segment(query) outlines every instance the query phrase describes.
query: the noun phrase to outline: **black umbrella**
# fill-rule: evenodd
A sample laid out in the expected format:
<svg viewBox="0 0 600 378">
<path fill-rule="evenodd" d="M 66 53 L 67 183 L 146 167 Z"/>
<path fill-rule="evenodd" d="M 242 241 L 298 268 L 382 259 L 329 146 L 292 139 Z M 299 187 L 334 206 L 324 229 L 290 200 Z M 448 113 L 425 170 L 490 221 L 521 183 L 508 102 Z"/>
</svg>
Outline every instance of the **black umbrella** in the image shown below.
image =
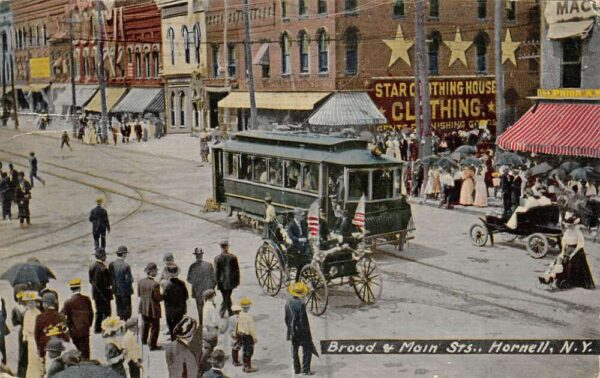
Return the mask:
<svg viewBox="0 0 600 378">
<path fill-rule="evenodd" d="M 562 163 L 560 166 L 560 168 L 569 173 L 570 172 L 576 169 L 581 167 L 582 166 L 578 163 L 573 161 L 569 161 Z"/>
<path fill-rule="evenodd" d="M 563 181 L 566 180 L 567 176 L 567 172 L 560 168 L 556 168 L 548 172 L 548 176 L 551 177 L 555 176 L 561 180 Z"/>
<path fill-rule="evenodd" d="M 18 284 L 31 282 L 35 284 L 44 284 L 49 282 L 49 279 L 56 279 L 54 273 L 47 267 L 37 262 L 29 261 L 28 262 L 15 264 L 3 273 L 0 279 L 8 281 L 13 287 Z"/>
<path fill-rule="evenodd" d="M 477 148 L 473 146 L 469 145 L 463 145 L 457 148 L 456 148 L 454 152 L 458 152 L 468 154 L 476 154 L 477 152 Z"/>
<path fill-rule="evenodd" d="M 553 167 L 549 164 L 546 161 L 542 163 L 534 166 L 528 170 L 529 175 L 534 176 L 545 174 L 553 170 Z"/>
<path fill-rule="evenodd" d="M 460 163 L 461 166 L 480 166 L 483 164 L 480 160 L 476 158 L 471 156 L 472 157 L 468 157 L 462 160 Z"/>
<path fill-rule="evenodd" d="M 516 154 L 511 152 L 507 152 L 499 155 L 495 158 L 494 166 L 508 165 L 509 166 L 517 166 L 522 165 L 526 162 L 523 158 Z"/>
<path fill-rule="evenodd" d="M 458 164 L 453 160 L 446 157 L 440 159 L 433 164 L 434 166 L 439 167 L 445 169 L 457 168 Z"/>
<path fill-rule="evenodd" d="M 417 161 L 417 163 L 428 165 L 434 164 L 436 162 L 440 159 L 440 157 L 436 155 L 429 155 Z"/>
<path fill-rule="evenodd" d="M 448 157 L 456 162 L 462 161 L 461 160 L 470 156 L 470 154 L 458 151 L 453 151 Z"/>
</svg>

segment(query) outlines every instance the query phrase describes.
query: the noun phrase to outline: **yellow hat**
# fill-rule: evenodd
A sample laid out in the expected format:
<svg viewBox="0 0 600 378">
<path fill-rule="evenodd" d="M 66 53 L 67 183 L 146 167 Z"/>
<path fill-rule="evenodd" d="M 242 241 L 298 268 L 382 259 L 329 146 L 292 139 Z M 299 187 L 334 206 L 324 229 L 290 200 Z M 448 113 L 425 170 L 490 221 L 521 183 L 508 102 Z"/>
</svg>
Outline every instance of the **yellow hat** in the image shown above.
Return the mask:
<svg viewBox="0 0 600 378">
<path fill-rule="evenodd" d="M 74 278 L 69 281 L 69 286 L 72 288 L 81 287 L 81 278 Z"/>
<path fill-rule="evenodd" d="M 240 306 L 244 307 L 246 306 L 250 306 L 252 303 L 250 299 L 246 297 L 245 297 L 240 300 Z"/>
<path fill-rule="evenodd" d="M 309 291 L 309 288 L 302 282 L 295 282 L 297 283 L 293 283 L 288 286 L 288 292 L 293 296 L 301 298 L 307 295 Z"/>
<path fill-rule="evenodd" d="M 24 301 L 30 301 L 41 300 L 41 299 L 38 292 L 37 291 L 29 290 L 22 292 L 22 294 L 21 299 Z"/>
<path fill-rule="evenodd" d="M 65 333 L 65 327 L 63 323 L 51 326 L 50 326 L 44 329 L 46 336 L 49 337 L 61 335 Z"/>
<path fill-rule="evenodd" d="M 106 337 L 112 336 L 118 332 L 124 330 L 125 322 L 119 318 L 115 316 L 104 319 L 101 324 L 101 328 L 103 332 L 102 335 Z"/>
<path fill-rule="evenodd" d="M 101 197 L 99 197 L 96 199 L 96 203 L 98 204 L 102 204 L 104 201 L 105 200 Z"/>
</svg>

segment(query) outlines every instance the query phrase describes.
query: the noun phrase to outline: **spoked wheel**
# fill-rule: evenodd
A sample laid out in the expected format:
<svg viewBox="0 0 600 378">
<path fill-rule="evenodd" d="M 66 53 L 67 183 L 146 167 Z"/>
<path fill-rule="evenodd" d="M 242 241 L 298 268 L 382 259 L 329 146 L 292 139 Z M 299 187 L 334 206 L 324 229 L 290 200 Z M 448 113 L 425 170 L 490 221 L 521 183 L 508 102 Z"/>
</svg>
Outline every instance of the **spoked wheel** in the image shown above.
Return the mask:
<svg viewBox="0 0 600 378">
<path fill-rule="evenodd" d="M 476 223 L 471 226 L 469 233 L 470 238 L 472 242 L 475 246 L 481 247 L 485 245 L 488 239 L 488 232 L 485 226 Z"/>
<path fill-rule="evenodd" d="M 545 234 L 536 233 L 531 235 L 527 238 L 527 250 L 530 256 L 537 259 L 544 257 L 548 253 L 549 243 L 548 239 Z"/>
<path fill-rule="evenodd" d="M 322 315 L 326 310 L 328 303 L 328 294 L 327 283 L 320 269 L 313 265 L 307 265 L 302 268 L 300 276 L 300 280 L 307 285 L 309 289 L 309 293 L 304 299 L 305 303 L 312 314 L 316 316 Z"/>
<path fill-rule="evenodd" d="M 357 274 L 352 277 L 352 285 L 356 294 L 361 301 L 368 304 L 373 304 L 381 297 L 382 291 L 382 275 L 374 260 L 369 257 L 363 257 L 357 262 L 356 266 Z"/>
<path fill-rule="evenodd" d="M 512 242 L 517 239 L 518 235 L 503 232 L 501 233 L 500 234 L 500 238 L 505 242 Z"/>
<path fill-rule="evenodd" d="M 272 296 L 277 295 L 281 289 L 284 274 L 282 264 L 277 253 L 272 246 L 267 243 L 265 243 L 258 249 L 255 260 L 255 271 L 258 282 L 265 294 Z"/>
</svg>

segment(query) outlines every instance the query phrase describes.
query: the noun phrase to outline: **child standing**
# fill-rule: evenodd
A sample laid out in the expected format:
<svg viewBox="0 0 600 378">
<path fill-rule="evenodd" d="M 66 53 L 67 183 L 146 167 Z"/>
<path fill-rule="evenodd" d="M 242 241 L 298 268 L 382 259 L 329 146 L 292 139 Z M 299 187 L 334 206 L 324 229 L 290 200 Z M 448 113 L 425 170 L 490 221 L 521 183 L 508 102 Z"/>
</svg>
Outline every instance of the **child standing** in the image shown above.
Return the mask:
<svg viewBox="0 0 600 378">
<path fill-rule="evenodd" d="M 227 333 L 231 338 L 224 337 L 225 345 L 225 351 L 231 346 L 232 362 L 234 366 L 242 366 L 242 363 L 239 362 L 239 352 L 241 345 L 238 339 L 237 334 L 237 327 L 239 315 L 243 308 L 236 304 L 232 306 L 232 314 L 227 320 Z"/>
<path fill-rule="evenodd" d="M 237 340 L 241 346 L 243 354 L 243 366 L 244 364 L 243 372 L 250 373 L 258 371 L 258 369 L 252 367 L 251 360 L 254 350 L 254 346 L 257 341 L 253 318 L 249 313 L 251 302 L 249 298 L 241 298 L 240 304 L 242 311 L 238 316 L 237 326 L 236 328 Z"/>
<path fill-rule="evenodd" d="M 128 367 L 130 378 L 141 378 L 142 358 L 142 351 L 137 337 L 138 329 L 138 319 L 134 317 L 128 320 L 125 324 L 126 331 L 122 340 L 122 345 L 125 355 L 126 362 Z"/>
</svg>

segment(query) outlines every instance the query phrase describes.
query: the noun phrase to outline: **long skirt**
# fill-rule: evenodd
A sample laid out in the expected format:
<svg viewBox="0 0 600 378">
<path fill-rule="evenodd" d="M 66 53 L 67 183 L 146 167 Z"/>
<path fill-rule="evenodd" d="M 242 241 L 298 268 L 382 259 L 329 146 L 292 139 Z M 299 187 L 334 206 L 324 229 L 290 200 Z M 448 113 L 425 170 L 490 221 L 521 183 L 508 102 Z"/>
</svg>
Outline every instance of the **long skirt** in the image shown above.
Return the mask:
<svg viewBox="0 0 600 378">
<path fill-rule="evenodd" d="M 43 360 L 39 356 L 37 347 L 36 343 L 32 341 L 28 341 L 27 343 L 28 364 L 27 365 L 26 378 L 42 378 L 44 375 L 44 371 Z"/>
<path fill-rule="evenodd" d="M 473 191 L 474 187 L 472 178 L 468 178 L 464 180 L 463 181 L 460 192 L 460 205 L 468 206 L 473 205 Z"/>
<path fill-rule="evenodd" d="M 569 286 L 574 287 L 581 287 L 587 289 L 591 289 L 595 288 L 595 286 L 588 263 L 586 257 L 584 250 L 580 250 L 570 259 L 567 266 L 566 273 L 567 279 Z M 571 249 L 574 248 L 570 246 L 566 247 Z"/>
<path fill-rule="evenodd" d="M 477 181 L 475 187 L 475 198 L 474 205 L 478 207 L 486 207 L 488 206 L 488 202 L 487 187 L 484 181 Z"/>
</svg>

